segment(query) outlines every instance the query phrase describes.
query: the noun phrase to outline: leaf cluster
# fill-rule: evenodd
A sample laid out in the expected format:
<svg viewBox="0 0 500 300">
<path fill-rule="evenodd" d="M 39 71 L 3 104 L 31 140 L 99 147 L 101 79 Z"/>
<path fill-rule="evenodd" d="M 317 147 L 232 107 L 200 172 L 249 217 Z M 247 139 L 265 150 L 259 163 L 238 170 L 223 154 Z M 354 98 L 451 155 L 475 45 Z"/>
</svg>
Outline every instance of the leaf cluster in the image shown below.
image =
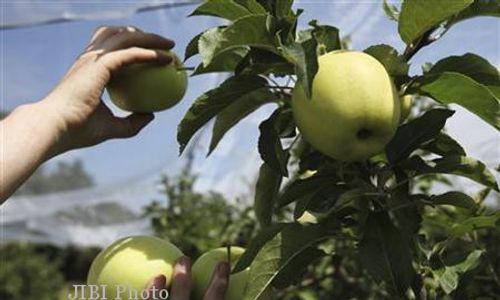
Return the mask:
<svg viewBox="0 0 500 300">
<path fill-rule="evenodd" d="M 197 98 L 179 125 L 178 138 L 181 153 L 197 131 L 214 119 L 210 154 L 227 132 L 240 121 L 265 104 L 275 104 L 275 111 L 259 125 L 260 137 L 257 145 L 262 161 L 256 186 L 254 208 L 260 229 L 233 272 L 252 266 L 252 280 L 247 289 L 247 299 L 258 299 L 268 289 L 283 290 L 297 283 L 298 275 L 307 273 L 311 264 L 327 262 L 330 267 L 311 279 L 314 284 L 323 282 L 318 278 L 336 278 L 349 284 L 346 268 L 361 267 L 361 271 L 352 271 L 366 284 L 360 293 L 375 291 L 368 286 L 375 284 L 382 288 L 378 295 L 382 297 L 426 299 L 427 294 L 455 296 L 464 290 L 466 278 L 486 262 L 486 247 L 478 242 L 467 249 L 459 259 L 445 263 L 444 254 L 456 243 L 471 240 L 487 231 L 497 230 L 500 214 L 484 208 L 483 197 L 454 190 L 434 195 L 431 188 L 436 182 L 449 183 L 448 177 L 462 176 L 484 186 L 485 194 L 499 191 L 494 173 L 478 160 L 468 156 L 458 142 L 444 131 L 446 123 L 455 113 L 447 105 L 457 103 L 496 129 L 500 130 L 500 74 L 497 68 L 485 59 L 473 53 L 442 58 L 436 62 L 423 65 L 421 74 L 409 75 L 410 61 L 417 53 L 438 40 L 457 23 L 475 17 L 500 15 L 500 4 L 494 0 L 419 1 L 405 0 L 399 8 L 384 1 L 383 8 L 390 18 L 397 22 L 397 29 L 406 46 L 401 52 L 389 45 L 374 45 L 363 51 L 380 61 L 394 81 L 400 95 L 415 95 L 415 101 L 432 104 L 423 109 L 415 103 L 411 118 L 402 123 L 383 153 L 364 161 L 348 163 L 333 160 L 312 148 L 298 133 L 291 111 L 291 94 L 295 85 L 302 85 L 308 97 L 312 96 L 312 84 L 318 69 L 318 56 L 328 52 L 346 48 L 336 27 L 311 21 L 308 29 L 300 30 L 296 26 L 303 10 L 293 10 L 293 0 L 210 0 L 202 3 L 192 14 L 214 16 L 224 20 L 224 25 L 208 29 L 193 38 L 186 50 L 186 60 L 198 54 L 201 60 L 193 75 L 222 72 L 230 76 L 220 85 Z M 429 230 L 428 223 L 434 221 L 442 226 L 442 237 L 434 236 L 438 230 Z M 457 218 L 435 218 L 435 213 L 442 211 Z M 427 249 L 430 243 L 440 241 L 438 249 Z M 285 220 L 276 216 L 288 216 Z"/>
</svg>

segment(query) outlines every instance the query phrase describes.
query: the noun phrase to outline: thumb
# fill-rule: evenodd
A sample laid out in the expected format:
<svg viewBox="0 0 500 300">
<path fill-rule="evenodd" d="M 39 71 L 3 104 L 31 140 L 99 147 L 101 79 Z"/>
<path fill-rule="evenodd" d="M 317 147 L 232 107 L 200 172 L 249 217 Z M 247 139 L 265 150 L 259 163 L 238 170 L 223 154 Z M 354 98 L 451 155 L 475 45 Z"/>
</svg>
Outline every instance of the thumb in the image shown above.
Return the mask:
<svg viewBox="0 0 500 300">
<path fill-rule="evenodd" d="M 113 120 L 108 128 L 109 132 L 108 133 L 110 138 L 126 138 L 131 137 L 136 135 L 148 124 L 155 118 L 153 114 L 134 113 L 124 118 L 113 118 Z"/>
<path fill-rule="evenodd" d="M 148 292 L 149 290 L 149 295 L 148 299 L 159 299 L 158 297 L 160 293 L 164 288 L 165 290 L 166 281 L 166 277 L 163 275 L 159 275 L 151 280 L 148 284 L 147 287 Z"/>
</svg>

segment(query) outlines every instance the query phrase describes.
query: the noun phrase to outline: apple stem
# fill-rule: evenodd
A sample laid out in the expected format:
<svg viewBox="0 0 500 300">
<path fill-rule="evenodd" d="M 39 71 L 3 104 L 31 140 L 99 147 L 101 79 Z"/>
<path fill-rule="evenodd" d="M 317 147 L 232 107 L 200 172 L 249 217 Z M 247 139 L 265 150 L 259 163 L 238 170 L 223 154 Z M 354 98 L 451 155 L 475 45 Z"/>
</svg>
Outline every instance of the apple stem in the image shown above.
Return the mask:
<svg viewBox="0 0 500 300">
<path fill-rule="evenodd" d="M 227 252 L 228 263 L 231 265 L 231 248 L 230 250 L 231 246 L 229 245 L 226 246 Z"/>
</svg>

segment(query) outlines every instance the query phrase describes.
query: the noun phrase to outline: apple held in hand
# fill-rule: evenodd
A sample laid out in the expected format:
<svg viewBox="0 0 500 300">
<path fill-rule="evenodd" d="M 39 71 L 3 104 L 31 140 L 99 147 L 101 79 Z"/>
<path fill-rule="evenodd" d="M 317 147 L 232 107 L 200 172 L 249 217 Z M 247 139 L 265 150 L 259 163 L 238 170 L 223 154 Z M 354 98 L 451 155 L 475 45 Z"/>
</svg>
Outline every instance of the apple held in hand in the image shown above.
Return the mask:
<svg viewBox="0 0 500 300">
<path fill-rule="evenodd" d="M 167 287 L 171 284 L 174 265 L 177 259 L 183 255 L 181 251 L 174 245 L 167 241 L 155 237 L 147 236 L 133 236 L 118 240 L 98 254 L 91 266 L 87 279 L 87 285 L 108 286 L 105 288 L 107 299 L 129 299 L 129 288 L 137 291 L 139 295 L 147 286 L 151 279 L 161 274 L 167 278 Z"/>
<path fill-rule="evenodd" d="M 194 300 L 202 300 L 205 293 L 210 283 L 212 276 L 217 264 L 222 261 L 226 261 L 230 263 L 232 269 L 235 266 L 240 256 L 244 253 L 244 249 L 239 247 L 230 247 L 230 257 L 228 257 L 228 252 L 226 247 L 222 247 L 206 252 L 196 260 L 192 267 L 193 289 Z M 248 268 L 240 272 L 230 275 L 229 281 L 224 300 L 240 300 L 244 299 L 244 295 L 249 278 L 249 268 Z"/>
<path fill-rule="evenodd" d="M 383 151 L 385 146 L 394 135 L 400 120 L 400 100 L 393 83 L 383 65 L 371 56 L 362 52 L 350 51 L 334 51 L 318 57 L 319 69 L 313 83 L 311 100 L 306 98 L 303 88 L 299 84 L 295 87 L 292 99 L 292 104 L 295 121 L 304 138 L 315 148 L 321 152 L 335 159 L 342 161 L 353 161 L 365 159 Z"/>
<path fill-rule="evenodd" d="M 139 63 L 124 67 L 123 69 L 113 74 L 111 79 L 107 86 L 108 92 L 113 103 L 123 110 L 141 113 L 149 113 L 164 110 L 173 106 L 179 102 L 183 97 L 187 88 L 187 74 L 180 60 L 172 51 L 168 53 L 172 55 L 173 61 L 167 65 L 156 65 L 149 63 Z"/>
</svg>

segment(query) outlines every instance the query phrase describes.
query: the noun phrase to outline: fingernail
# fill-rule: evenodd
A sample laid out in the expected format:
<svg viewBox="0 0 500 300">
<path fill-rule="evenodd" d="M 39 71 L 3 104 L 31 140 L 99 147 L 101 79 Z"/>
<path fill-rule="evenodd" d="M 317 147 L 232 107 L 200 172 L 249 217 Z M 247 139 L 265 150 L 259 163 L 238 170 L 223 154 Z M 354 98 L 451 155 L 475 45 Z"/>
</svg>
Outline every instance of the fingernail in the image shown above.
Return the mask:
<svg viewBox="0 0 500 300">
<path fill-rule="evenodd" d="M 157 61 L 159 64 L 167 64 L 171 63 L 173 59 L 172 56 L 162 53 L 161 52 L 158 56 Z"/>
<path fill-rule="evenodd" d="M 221 277 L 226 278 L 229 276 L 230 272 L 230 267 L 229 263 L 225 262 L 220 262 L 217 267 L 217 272 L 220 278 Z"/>
<path fill-rule="evenodd" d="M 152 114 L 146 114 L 146 119 L 148 123 L 152 121 L 155 117 L 154 114 L 150 113 Z"/>
<path fill-rule="evenodd" d="M 179 258 L 177 262 L 177 263 L 187 271 L 190 267 L 191 263 L 189 257 L 184 256 L 180 258 Z"/>
<path fill-rule="evenodd" d="M 155 277 L 152 285 L 158 289 L 162 289 L 165 287 L 166 281 L 166 277 L 164 275 L 160 275 L 156 277 Z"/>
</svg>

